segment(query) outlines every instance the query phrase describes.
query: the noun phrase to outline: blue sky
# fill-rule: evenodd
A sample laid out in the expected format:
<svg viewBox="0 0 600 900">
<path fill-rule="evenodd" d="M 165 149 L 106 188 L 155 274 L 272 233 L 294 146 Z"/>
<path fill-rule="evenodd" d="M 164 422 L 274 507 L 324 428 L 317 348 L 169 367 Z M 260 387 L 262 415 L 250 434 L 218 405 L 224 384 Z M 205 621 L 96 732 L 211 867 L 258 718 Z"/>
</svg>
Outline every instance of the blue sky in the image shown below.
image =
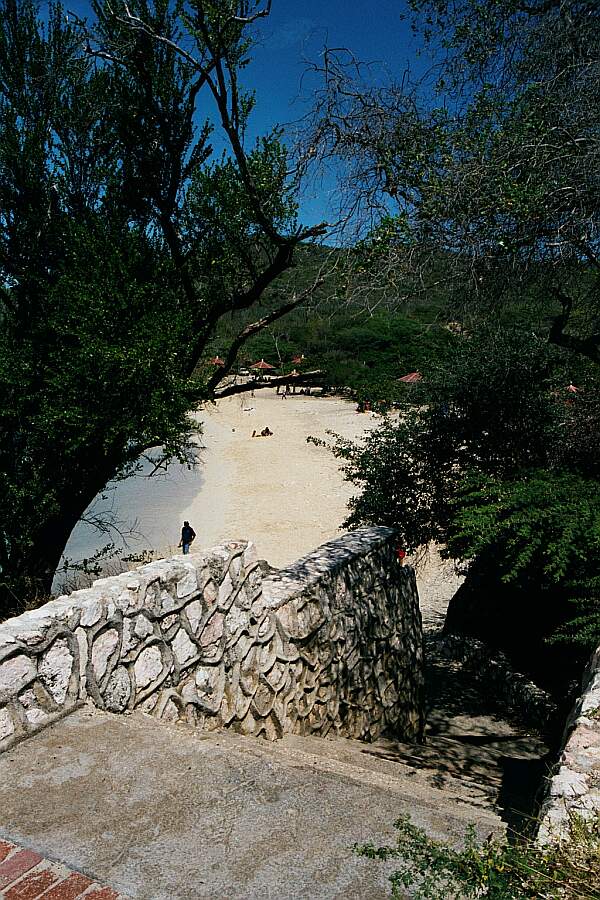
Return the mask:
<svg viewBox="0 0 600 900">
<path fill-rule="evenodd" d="M 253 61 L 245 74 L 246 83 L 257 91 L 257 102 L 253 126 L 259 133 L 277 123 L 286 124 L 298 120 L 307 110 L 316 82 L 307 72 L 308 65 L 320 59 L 324 46 L 349 48 L 360 61 L 373 63 L 372 73 L 401 77 L 408 65 L 413 75 L 425 66 L 425 60 L 418 56 L 419 47 L 407 21 L 401 18 L 407 6 L 403 0 L 307 0 L 301 3 L 290 0 L 273 0 L 271 16 L 266 20 L 262 20 L 256 30 L 257 43 L 253 51 Z M 308 224 L 328 218 L 331 207 L 328 194 L 336 188 L 330 180 L 306 193 L 301 199 L 301 218 Z"/>
<path fill-rule="evenodd" d="M 418 57 L 418 46 L 408 21 L 401 19 L 407 8 L 405 0 L 305 0 L 273 0 L 271 16 L 257 23 L 254 34 L 257 43 L 252 52 L 252 62 L 243 75 L 246 86 L 256 91 L 257 103 L 249 133 L 250 138 L 269 130 L 276 124 L 285 125 L 299 120 L 306 112 L 316 85 L 315 79 L 306 74 L 310 63 L 319 62 L 324 46 L 348 48 L 361 61 L 373 64 L 372 73 L 401 77 L 408 65 L 413 75 L 425 66 L 425 62 Z M 319 186 L 308 187 L 300 202 L 301 219 L 307 225 L 330 218 L 335 205 L 330 195 L 336 189 L 330 178 Z M 63 0 L 66 9 L 85 15 L 89 10 L 87 0 Z M 215 135 L 214 145 L 219 146 L 219 137 Z"/>
</svg>

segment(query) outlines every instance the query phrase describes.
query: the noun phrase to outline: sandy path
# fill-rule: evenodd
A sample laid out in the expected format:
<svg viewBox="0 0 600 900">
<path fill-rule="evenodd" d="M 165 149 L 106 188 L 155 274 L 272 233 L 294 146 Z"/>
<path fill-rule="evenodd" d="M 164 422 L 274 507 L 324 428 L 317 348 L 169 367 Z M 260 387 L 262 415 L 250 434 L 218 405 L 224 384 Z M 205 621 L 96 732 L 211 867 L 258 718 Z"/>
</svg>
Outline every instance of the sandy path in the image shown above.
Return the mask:
<svg viewBox="0 0 600 900">
<path fill-rule="evenodd" d="M 326 438 L 328 429 L 349 438 L 358 438 L 377 424 L 377 418 L 368 414 L 356 414 L 356 405 L 337 398 L 294 396 L 281 400 L 272 389 L 248 396 L 229 398 L 201 412 L 198 417 L 204 423 L 203 488 L 182 514 L 196 529 L 200 545 L 207 547 L 225 539 L 248 538 L 255 542 L 260 556 L 276 566 L 288 564 L 336 535 L 347 513 L 347 503 L 353 489 L 342 477 L 338 462 L 327 449 L 307 443 L 307 436 Z M 251 438 L 253 430 L 261 431 L 266 425 L 274 432 L 271 438 Z"/>
</svg>

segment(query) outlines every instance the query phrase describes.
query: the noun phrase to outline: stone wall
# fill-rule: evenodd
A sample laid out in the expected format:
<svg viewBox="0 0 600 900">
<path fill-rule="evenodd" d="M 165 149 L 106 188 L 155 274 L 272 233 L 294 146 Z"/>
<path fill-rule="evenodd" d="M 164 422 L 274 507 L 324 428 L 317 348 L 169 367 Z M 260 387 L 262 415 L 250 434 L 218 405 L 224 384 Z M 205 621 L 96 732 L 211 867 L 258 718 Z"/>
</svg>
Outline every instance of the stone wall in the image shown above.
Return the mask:
<svg viewBox="0 0 600 900">
<path fill-rule="evenodd" d="M 528 726 L 547 732 L 554 723 L 558 710 L 550 694 L 542 689 L 524 675 L 514 669 L 504 653 L 468 635 L 450 633 L 441 637 L 435 641 L 435 651 L 442 656 L 459 663 L 463 668 L 471 673 L 481 685 L 481 689 L 486 691 L 506 708 L 526 722 Z"/>
<path fill-rule="evenodd" d="M 137 709 L 166 720 L 183 719 L 207 730 L 231 725 L 237 731 L 275 739 L 285 732 L 325 735 L 330 732 L 371 741 L 384 731 L 408 740 L 418 737 L 422 727 L 422 658 L 420 617 L 414 572 L 400 566 L 394 553 L 394 533 L 385 527 L 360 530 L 325 545 L 287 569 L 274 572 L 258 562 L 252 543 L 228 542 L 205 552 L 157 561 L 120 575 L 96 581 L 90 589 L 77 591 L 0 625 L 0 751 L 86 702 L 120 714 Z"/>
<path fill-rule="evenodd" d="M 569 817 L 573 813 L 585 816 L 595 812 L 600 813 L 600 646 L 590 659 L 582 680 L 582 694 L 573 709 L 566 725 L 561 756 L 555 773 L 549 781 L 547 796 L 542 808 L 538 839 L 542 844 L 566 834 Z"/>
</svg>

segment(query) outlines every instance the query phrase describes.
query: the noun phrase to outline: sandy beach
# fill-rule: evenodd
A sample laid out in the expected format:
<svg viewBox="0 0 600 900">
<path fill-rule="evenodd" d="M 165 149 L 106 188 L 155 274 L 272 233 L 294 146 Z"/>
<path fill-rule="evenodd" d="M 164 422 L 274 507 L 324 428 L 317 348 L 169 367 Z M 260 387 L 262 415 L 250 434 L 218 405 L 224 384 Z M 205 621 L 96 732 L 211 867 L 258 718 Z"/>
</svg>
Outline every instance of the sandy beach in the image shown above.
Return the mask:
<svg viewBox="0 0 600 900">
<path fill-rule="evenodd" d="M 145 463 L 140 476 L 121 481 L 97 498 L 87 515 L 113 521 L 119 526 L 104 534 L 82 521 L 72 533 L 64 555 L 72 561 L 91 557 L 113 539 L 120 549 L 120 556 L 150 551 L 156 557 L 175 553 L 183 520 L 188 518 L 197 532 L 197 547 L 208 547 L 222 540 L 241 538 L 254 540 L 261 556 L 277 567 L 289 563 L 337 535 L 347 512 L 346 505 L 353 489 L 343 478 L 338 462 L 326 448 L 307 443 L 308 435 L 325 439 L 329 430 L 349 438 L 359 438 L 379 421 L 375 415 L 357 413 L 355 404 L 338 398 L 298 395 L 282 399 L 270 388 L 248 395 L 234 396 L 202 409 L 196 414 L 203 431 L 199 466 L 190 470 L 175 462 L 167 472 L 148 477 L 153 465 Z M 252 438 L 252 431 L 260 431 L 267 425 L 274 434 L 267 438 Z M 114 559 L 107 564 L 110 572 L 117 564 Z"/>
<path fill-rule="evenodd" d="M 155 558 L 175 554 L 183 519 L 189 520 L 198 534 L 196 548 L 206 548 L 226 539 L 250 539 L 256 544 L 259 556 L 278 568 L 287 565 L 339 534 L 354 487 L 344 479 L 339 462 L 328 449 L 307 442 L 307 436 L 329 440 L 328 431 L 357 441 L 382 421 L 373 413 L 356 413 L 356 404 L 339 398 L 298 395 L 280 399 L 272 388 L 249 395 L 234 396 L 202 409 L 196 414 L 203 427 L 203 445 L 198 466 L 191 471 L 175 463 L 165 475 L 133 478 L 116 485 L 109 494 L 108 509 L 124 530 L 133 525 L 136 533 L 128 537 L 120 556 L 149 550 Z M 440 625 L 448 600 L 461 581 L 449 563 L 443 563 L 433 551 L 416 567 L 427 626 Z M 108 537 L 82 522 L 72 534 L 65 555 L 73 560 L 89 557 L 107 543 Z M 267 426 L 274 434 L 269 437 L 251 437 Z M 110 560 L 106 566 L 108 574 L 119 569 L 118 561 Z M 99 498 L 94 512 L 102 514 L 103 499 Z M 55 590 L 61 590 L 61 576 L 56 576 Z"/>
<path fill-rule="evenodd" d="M 244 395 L 229 398 L 201 411 L 197 416 L 203 423 L 205 449 L 202 453 L 203 486 L 194 499 L 182 512 L 182 517 L 190 521 L 197 532 L 200 546 L 209 546 L 224 539 L 247 538 L 254 541 L 260 556 L 276 566 L 284 566 L 337 535 L 347 512 L 347 503 L 353 488 L 343 478 L 338 462 L 327 449 L 307 442 L 307 436 L 326 439 L 329 430 L 351 439 L 360 438 L 367 430 L 377 426 L 379 419 L 374 415 L 357 413 L 355 404 L 340 399 L 298 395 L 282 399 L 271 389 L 256 392 L 255 397 Z M 253 430 L 258 432 L 267 426 L 273 433 L 272 437 L 252 437 Z"/>
</svg>

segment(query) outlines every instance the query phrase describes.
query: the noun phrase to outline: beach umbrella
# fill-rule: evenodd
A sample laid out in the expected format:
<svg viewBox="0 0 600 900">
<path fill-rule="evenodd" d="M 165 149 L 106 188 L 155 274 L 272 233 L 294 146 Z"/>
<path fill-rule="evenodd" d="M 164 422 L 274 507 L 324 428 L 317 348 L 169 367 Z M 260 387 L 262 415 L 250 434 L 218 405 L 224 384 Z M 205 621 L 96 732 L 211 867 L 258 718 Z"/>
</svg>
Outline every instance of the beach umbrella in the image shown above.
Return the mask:
<svg viewBox="0 0 600 900">
<path fill-rule="evenodd" d="M 260 361 L 255 363 L 249 367 L 253 369 L 268 370 L 274 370 L 275 366 L 269 364 L 262 359 Z"/>
<path fill-rule="evenodd" d="M 422 375 L 418 372 L 413 372 L 399 378 L 400 382 L 412 384 L 418 382 L 422 379 Z"/>
<path fill-rule="evenodd" d="M 574 384 L 570 383 L 567 387 L 566 389 L 569 393 L 573 393 L 574 394 L 579 393 L 579 388 L 574 385 Z"/>
<path fill-rule="evenodd" d="M 212 365 L 219 366 L 224 366 L 226 362 L 217 355 L 217 356 L 213 358 L 212 357 L 210 361 Z"/>
<path fill-rule="evenodd" d="M 302 355 L 296 355 L 296 356 L 292 358 L 292 363 L 295 365 L 300 365 L 304 362 L 305 358 L 304 354 L 300 354 Z"/>
</svg>

